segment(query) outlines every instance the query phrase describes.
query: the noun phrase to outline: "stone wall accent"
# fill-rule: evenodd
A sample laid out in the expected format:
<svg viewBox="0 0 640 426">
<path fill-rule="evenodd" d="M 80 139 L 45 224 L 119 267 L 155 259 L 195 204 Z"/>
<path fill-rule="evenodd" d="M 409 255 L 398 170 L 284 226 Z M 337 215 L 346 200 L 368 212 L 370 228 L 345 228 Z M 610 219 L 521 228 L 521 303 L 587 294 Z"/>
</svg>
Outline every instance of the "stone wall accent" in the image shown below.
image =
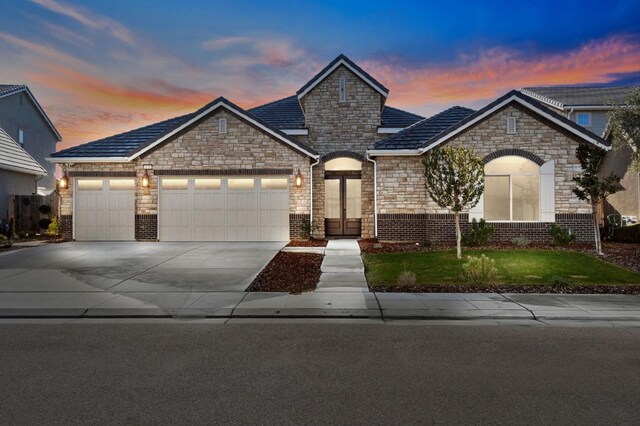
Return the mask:
<svg viewBox="0 0 640 426">
<path fill-rule="evenodd" d="M 68 240 L 73 240 L 73 219 L 72 215 L 68 214 L 62 214 L 60 217 L 60 232 L 63 239 Z"/>
<path fill-rule="evenodd" d="M 67 174 L 69 178 L 78 177 L 136 177 L 136 172 L 132 170 L 133 171 L 109 171 L 111 170 L 98 171 L 94 170 L 90 171 L 84 171 L 80 170 L 78 171 L 71 171 Z"/>
<path fill-rule="evenodd" d="M 290 175 L 294 173 L 293 169 L 289 169 L 283 168 L 285 169 L 204 169 L 200 170 L 182 169 L 176 169 L 154 170 L 154 174 L 158 176 L 248 176 L 252 175 L 261 176 L 286 175 Z"/>
<path fill-rule="evenodd" d="M 453 214 L 378 214 L 378 236 L 380 240 L 395 241 L 421 241 L 426 240 L 455 242 L 455 219 Z M 536 222 L 521 223 L 517 222 L 489 223 L 495 229 L 490 241 L 501 242 L 510 242 L 516 237 L 523 237 L 535 242 L 549 242 L 551 238 L 549 232 L 552 223 Z M 556 220 L 557 224 L 572 231 L 576 236 L 576 241 L 583 242 L 590 242 L 594 239 L 591 214 L 556 214 Z M 470 226 L 468 214 L 461 214 L 460 221 L 462 232 L 467 232 Z"/>
<path fill-rule="evenodd" d="M 316 229 L 314 233 L 315 238 L 325 238 L 325 189 L 324 176 L 325 172 L 323 163 L 321 162 L 313 167 L 313 221 L 316 226 Z"/>
<path fill-rule="evenodd" d="M 303 221 L 310 221 L 310 214 L 289 214 L 290 238 L 293 239 L 302 239 L 306 237 L 306 236 L 303 230 Z"/>
<path fill-rule="evenodd" d="M 374 217 L 375 213 L 374 208 L 374 172 L 373 163 L 366 161 L 362 163 L 361 184 L 361 197 L 362 207 L 361 212 L 362 216 L 361 225 L 361 234 L 362 238 L 375 238 L 375 224 Z"/>
<path fill-rule="evenodd" d="M 379 93 L 344 66 L 340 66 L 301 99 L 301 103 L 305 116 L 305 124 L 309 130 L 308 143 L 323 155 L 336 151 L 348 150 L 362 154 L 378 139 L 377 130 L 381 123 L 381 113 L 383 102 L 383 98 Z M 346 102 L 339 102 L 339 80 L 342 76 L 346 78 Z"/>
<path fill-rule="evenodd" d="M 158 241 L 158 216 L 153 214 L 135 214 L 135 239 L 139 241 Z"/>
<path fill-rule="evenodd" d="M 575 187 L 572 178 L 582 170 L 574 153 L 578 143 L 573 136 L 541 117 L 515 104 L 510 104 L 487 118 L 482 122 L 458 135 L 447 143 L 451 146 L 472 147 L 478 156 L 483 158 L 501 150 L 523 150 L 541 159 L 545 162 L 555 158 L 556 212 L 562 214 L 591 214 L 591 209 L 589 204 L 578 199 L 571 190 Z M 438 213 L 443 214 L 449 213 L 436 205 L 427 195 L 421 157 L 417 156 L 407 157 L 378 157 L 378 214 Z M 506 134 L 506 125 L 507 117 L 517 117 L 517 134 Z"/>
</svg>

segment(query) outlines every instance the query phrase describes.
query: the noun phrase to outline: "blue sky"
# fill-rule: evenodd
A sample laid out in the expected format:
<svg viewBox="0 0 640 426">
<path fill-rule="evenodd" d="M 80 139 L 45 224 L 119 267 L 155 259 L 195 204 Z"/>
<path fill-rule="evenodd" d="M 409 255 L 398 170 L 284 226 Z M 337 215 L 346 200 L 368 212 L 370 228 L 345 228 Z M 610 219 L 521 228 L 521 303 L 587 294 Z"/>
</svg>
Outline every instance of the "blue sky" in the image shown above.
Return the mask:
<svg viewBox="0 0 640 426">
<path fill-rule="evenodd" d="M 0 83 L 28 83 L 59 127 L 68 146 L 188 111 L 221 94 L 245 107 L 290 95 L 322 67 L 341 52 L 349 56 L 392 90 L 388 104 L 428 115 L 455 104 L 478 107 L 512 88 L 535 85 L 640 83 L 640 1 L 480 1 L 442 2 L 390 1 L 320 2 L 296 1 L 150 1 L 0 0 L 0 48 L 4 57 L 0 72 Z"/>
</svg>

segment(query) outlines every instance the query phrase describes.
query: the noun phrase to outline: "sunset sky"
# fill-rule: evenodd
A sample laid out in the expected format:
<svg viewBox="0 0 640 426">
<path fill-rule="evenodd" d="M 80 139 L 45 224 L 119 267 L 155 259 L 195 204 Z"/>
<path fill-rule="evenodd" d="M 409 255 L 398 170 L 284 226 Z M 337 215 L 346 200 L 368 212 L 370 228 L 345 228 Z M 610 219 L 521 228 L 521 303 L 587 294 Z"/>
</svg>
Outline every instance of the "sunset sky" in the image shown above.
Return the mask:
<svg viewBox="0 0 640 426">
<path fill-rule="evenodd" d="M 640 1 L 446 1 L 323 1 L 232 1 L 122 0 L 100 1 L 58 0 L 0 0 L 0 84 L 28 84 L 64 137 L 60 149 L 192 111 L 220 95 L 246 108 L 290 95 L 339 53 L 345 53 L 391 90 L 388 104 L 428 116 L 454 104 L 476 108 L 511 89 L 534 85 L 640 84 Z"/>
</svg>

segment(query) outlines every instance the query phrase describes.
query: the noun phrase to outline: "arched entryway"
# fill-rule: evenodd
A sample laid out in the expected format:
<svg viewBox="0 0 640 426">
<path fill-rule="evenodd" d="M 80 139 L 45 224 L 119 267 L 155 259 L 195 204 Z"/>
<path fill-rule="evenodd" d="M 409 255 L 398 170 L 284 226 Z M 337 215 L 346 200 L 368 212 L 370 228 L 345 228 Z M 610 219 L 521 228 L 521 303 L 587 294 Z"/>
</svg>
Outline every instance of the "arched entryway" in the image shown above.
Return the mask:
<svg viewBox="0 0 640 426">
<path fill-rule="evenodd" d="M 352 237 L 361 235 L 362 208 L 361 181 L 362 161 L 357 154 L 347 156 L 332 156 L 324 160 L 325 178 L 325 234 L 329 237 Z"/>
</svg>

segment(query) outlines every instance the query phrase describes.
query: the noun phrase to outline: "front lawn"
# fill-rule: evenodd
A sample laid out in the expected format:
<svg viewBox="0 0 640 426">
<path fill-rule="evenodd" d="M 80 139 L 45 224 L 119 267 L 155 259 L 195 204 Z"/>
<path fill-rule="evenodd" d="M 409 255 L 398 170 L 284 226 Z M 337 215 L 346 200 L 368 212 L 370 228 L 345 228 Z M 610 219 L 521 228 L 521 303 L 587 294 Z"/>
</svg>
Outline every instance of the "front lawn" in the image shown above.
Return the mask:
<svg viewBox="0 0 640 426">
<path fill-rule="evenodd" d="M 454 251 L 442 251 L 369 254 L 363 256 L 367 280 L 371 287 L 395 287 L 400 272 L 407 271 L 415 273 L 417 280 L 417 286 L 444 285 L 466 285 L 461 276 L 461 266 L 468 255 L 477 256 L 484 254 L 495 261 L 498 274 L 495 285 L 547 285 L 552 283 L 554 277 L 560 276 L 568 279 L 577 285 L 617 285 L 640 284 L 640 274 L 631 271 L 584 254 L 570 251 L 540 250 L 468 250 L 463 252 L 463 260 L 457 260 Z"/>
</svg>

